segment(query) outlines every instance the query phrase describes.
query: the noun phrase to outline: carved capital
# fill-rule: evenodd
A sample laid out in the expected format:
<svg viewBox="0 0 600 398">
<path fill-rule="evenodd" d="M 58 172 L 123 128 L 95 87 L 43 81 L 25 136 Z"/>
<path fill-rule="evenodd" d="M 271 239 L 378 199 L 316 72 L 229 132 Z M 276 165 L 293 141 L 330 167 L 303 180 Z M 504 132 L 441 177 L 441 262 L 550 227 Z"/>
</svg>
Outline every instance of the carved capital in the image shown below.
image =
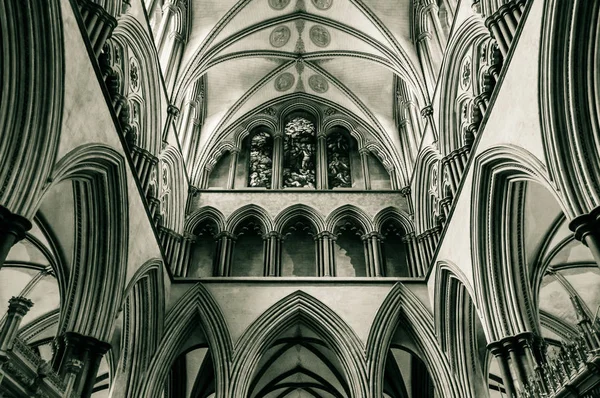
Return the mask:
<svg viewBox="0 0 600 398">
<path fill-rule="evenodd" d="M 9 303 L 8 314 L 14 314 L 16 315 L 25 316 L 29 310 L 33 306 L 33 302 L 25 297 L 18 296 L 13 298 L 9 299 Z"/>
<path fill-rule="evenodd" d="M 0 205 L 0 234 L 9 234 L 15 236 L 15 243 L 24 238 L 26 234 L 32 227 L 32 223 L 26 218 L 12 212 L 6 208 Z"/>
<path fill-rule="evenodd" d="M 172 116 L 173 118 L 177 118 L 179 114 L 179 109 L 175 106 L 171 104 L 167 107 L 167 114 Z"/>
<path fill-rule="evenodd" d="M 427 118 L 432 116 L 433 114 L 433 107 L 430 105 L 426 106 L 421 110 L 421 115 L 423 118 Z"/>
</svg>

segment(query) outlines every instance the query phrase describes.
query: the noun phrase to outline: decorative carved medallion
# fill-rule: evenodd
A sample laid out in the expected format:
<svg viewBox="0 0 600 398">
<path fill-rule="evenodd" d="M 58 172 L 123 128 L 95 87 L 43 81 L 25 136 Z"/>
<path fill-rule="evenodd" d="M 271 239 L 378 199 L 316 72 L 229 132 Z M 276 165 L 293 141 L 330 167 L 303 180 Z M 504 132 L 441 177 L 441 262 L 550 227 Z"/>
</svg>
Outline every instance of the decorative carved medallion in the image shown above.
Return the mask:
<svg viewBox="0 0 600 398">
<path fill-rule="evenodd" d="M 327 29 L 320 25 L 314 25 L 310 30 L 309 34 L 312 42 L 316 45 L 320 47 L 325 47 L 329 45 L 330 41 L 330 35 Z"/>
<path fill-rule="evenodd" d="M 284 46 L 290 40 L 291 33 L 290 29 L 286 26 L 279 26 L 272 31 L 270 35 L 270 44 L 274 47 L 278 48 Z"/>
<path fill-rule="evenodd" d="M 326 109 L 324 113 L 325 113 L 326 116 L 331 116 L 336 114 L 337 112 L 338 111 L 334 108 L 330 107 Z"/>
<path fill-rule="evenodd" d="M 270 7 L 276 10 L 281 10 L 285 8 L 289 4 L 291 0 L 269 0 L 269 3 Z"/>
<path fill-rule="evenodd" d="M 462 62 L 460 71 L 461 71 L 460 80 L 461 88 L 464 90 L 470 89 L 469 88 L 471 84 L 471 60 L 469 57 L 465 57 Z"/>
<path fill-rule="evenodd" d="M 321 10 L 326 10 L 330 8 L 332 4 L 333 0 L 312 0 L 313 5 L 317 8 Z"/>
<path fill-rule="evenodd" d="M 318 93 L 325 93 L 328 89 L 328 83 L 326 79 L 322 76 L 320 75 L 314 75 L 309 78 L 309 85 L 311 89 Z"/>
<path fill-rule="evenodd" d="M 131 88 L 136 91 L 139 87 L 139 68 L 137 62 L 134 58 L 130 58 L 130 82 Z"/>
<path fill-rule="evenodd" d="M 289 89 L 294 85 L 295 79 L 294 75 L 288 72 L 281 74 L 275 81 L 275 89 L 280 92 L 289 90 Z"/>
</svg>

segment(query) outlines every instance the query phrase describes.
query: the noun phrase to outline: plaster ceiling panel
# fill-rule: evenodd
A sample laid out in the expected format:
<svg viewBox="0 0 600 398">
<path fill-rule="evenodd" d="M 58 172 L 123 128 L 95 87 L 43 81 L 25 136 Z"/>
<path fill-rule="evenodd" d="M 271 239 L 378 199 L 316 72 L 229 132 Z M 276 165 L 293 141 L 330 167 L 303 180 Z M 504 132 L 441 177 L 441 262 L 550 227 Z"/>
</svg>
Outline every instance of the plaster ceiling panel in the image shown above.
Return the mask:
<svg viewBox="0 0 600 398">
<path fill-rule="evenodd" d="M 550 263 L 551 266 L 558 266 L 562 264 L 577 263 L 595 263 L 588 248 L 575 239 L 563 247 L 552 259 Z"/>
<path fill-rule="evenodd" d="M 48 275 L 38 281 L 34 288 L 26 296 L 35 304 L 31 309 L 24 317 L 21 325 L 24 326 L 28 324 L 39 317 L 59 308 L 60 302 L 60 295 L 57 280 L 52 276 Z"/>
<path fill-rule="evenodd" d="M 388 69 L 382 66 L 367 60 L 350 58 L 336 58 L 324 63 L 320 64 L 324 69 L 339 80 L 358 97 L 358 98 L 372 113 L 386 132 L 391 140 L 398 145 L 400 144 L 397 132 L 393 118 L 393 73 Z"/>
<path fill-rule="evenodd" d="M 352 51 L 366 53 L 387 59 L 385 55 L 374 47 L 363 40 L 341 30 L 326 26 L 322 24 L 310 22 L 306 22 L 302 34 L 305 50 L 307 53 L 328 51 Z"/>
<path fill-rule="evenodd" d="M 388 41 L 376 25 L 375 26 L 366 14 L 353 3 L 361 3 L 347 0 L 300 0 L 306 4 L 306 8 L 308 12 L 319 16 L 328 18 L 342 23 L 358 30 L 373 38 L 381 43 L 388 44 Z M 394 1 L 389 0 L 390 3 L 394 4 Z M 320 5 L 317 8 L 316 4 Z"/>
<path fill-rule="evenodd" d="M 269 27 L 249 35 L 240 40 L 236 40 L 230 45 L 219 52 L 216 56 L 220 56 L 237 52 L 248 51 L 266 50 L 271 51 L 280 51 L 292 53 L 294 51 L 298 37 L 298 33 L 296 28 L 294 22 L 288 22 Z"/>
<path fill-rule="evenodd" d="M 236 33 L 248 27 L 262 23 L 263 21 L 283 16 L 288 14 L 294 10 L 294 0 L 290 1 L 280 0 L 253 0 L 249 1 L 245 1 L 246 5 L 232 18 L 226 24 L 216 37 L 215 43 L 219 42 Z M 281 9 L 275 9 L 269 5 L 270 1 L 278 7 L 284 7 Z"/>
<path fill-rule="evenodd" d="M 600 306 L 600 289 L 597 287 L 600 286 L 600 270 L 593 264 L 591 267 L 577 268 L 559 271 L 563 275 L 577 292 L 594 315 L 595 315 Z"/>
<path fill-rule="evenodd" d="M 394 1 L 388 0 L 361 0 L 376 16 L 386 27 L 391 33 L 400 46 L 407 54 L 414 63 L 418 66 L 418 59 L 411 37 L 411 19 L 412 9 L 410 4 L 411 0 L 398 0 Z"/>
<path fill-rule="evenodd" d="M 186 65 L 199 48 L 203 43 L 207 36 L 221 18 L 236 4 L 236 0 L 202 0 L 201 2 L 195 1 L 191 1 L 191 14 L 190 23 L 191 29 L 189 39 L 182 60 L 182 65 Z"/>
<path fill-rule="evenodd" d="M 531 182 L 526 187 L 524 210 L 525 219 L 524 228 L 524 240 L 526 249 L 527 261 L 530 265 L 540 249 L 540 245 L 547 239 L 551 229 L 561 212 L 559 205 L 552 195 L 546 188 L 539 184 Z"/>
<path fill-rule="evenodd" d="M 557 317 L 562 319 L 571 324 L 576 325 L 577 321 L 568 293 L 560 283 L 553 277 L 548 277 L 548 276 L 543 279 L 539 295 L 539 308 Z"/>
<path fill-rule="evenodd" d="M 222 118 L 233 105 L 255 84 L 265 75 L 275 68 L 278 64 L 271 60 L 263 58 L 246 58 L 229 61 L 209 70 L 207 74 L 207 115 L 202 130 L 200 145 L 202 146 L 210 136 Z"/>
</svg>

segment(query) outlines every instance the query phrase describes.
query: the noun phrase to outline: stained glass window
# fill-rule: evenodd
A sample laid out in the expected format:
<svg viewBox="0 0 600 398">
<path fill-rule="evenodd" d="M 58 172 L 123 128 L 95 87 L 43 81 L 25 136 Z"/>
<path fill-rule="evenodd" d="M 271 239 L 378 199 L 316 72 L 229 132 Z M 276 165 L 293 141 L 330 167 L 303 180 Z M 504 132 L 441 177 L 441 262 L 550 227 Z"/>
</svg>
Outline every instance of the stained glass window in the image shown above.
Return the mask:
<svg viewBox="0 0 600 398">
<path fill-rule="evenodd" d="M 284 149 L 283 187 L 315 187 L 315 154 L 316 150 L 315 129 L 314 124 L 310 121 L 301 117 L 295 117 L 285 125 Z"/>
<path fill-rule="evenodd" d="M 272 136 L 268 133 L 263 131 L 257 133 L 252 137 L 250 145 L 250 157 L 249 161 L 250 165 L 249 169 L 248 182 L 248 187 L 262 187 L 271 188 L 272 173 L 272 165 L 273 143 Z"/>
<path fill-rule="evenodd" d="M 352 183 L 350 163 L 350 151 L 349 140 L 347 136 L 341 132 L 335 131 L 327 136 L 327 163 L 328 182 L 329 188 L 344 187 L 351 187 Z"/>
</svg>

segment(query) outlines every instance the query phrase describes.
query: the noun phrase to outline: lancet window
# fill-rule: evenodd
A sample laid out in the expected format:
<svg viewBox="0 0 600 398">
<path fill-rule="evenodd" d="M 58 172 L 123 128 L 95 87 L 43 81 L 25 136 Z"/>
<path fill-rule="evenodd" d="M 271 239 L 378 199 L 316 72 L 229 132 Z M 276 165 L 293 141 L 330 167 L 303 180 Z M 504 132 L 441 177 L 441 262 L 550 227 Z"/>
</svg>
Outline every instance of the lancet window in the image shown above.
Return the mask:
<svg viewBox="0 0 600 398">
<path fill-rule="evenodd" d="M 315 128 L 313 122 L 301 117 L 295 117 L 286 124 L 283 148 L 284 152 L 283 173 L 283 188 L 294 187 L 298 188 L 303 187 L 315 188 L 316 184 L 316 164 L 315 160 L 316 146 Z"/>
</svg>

